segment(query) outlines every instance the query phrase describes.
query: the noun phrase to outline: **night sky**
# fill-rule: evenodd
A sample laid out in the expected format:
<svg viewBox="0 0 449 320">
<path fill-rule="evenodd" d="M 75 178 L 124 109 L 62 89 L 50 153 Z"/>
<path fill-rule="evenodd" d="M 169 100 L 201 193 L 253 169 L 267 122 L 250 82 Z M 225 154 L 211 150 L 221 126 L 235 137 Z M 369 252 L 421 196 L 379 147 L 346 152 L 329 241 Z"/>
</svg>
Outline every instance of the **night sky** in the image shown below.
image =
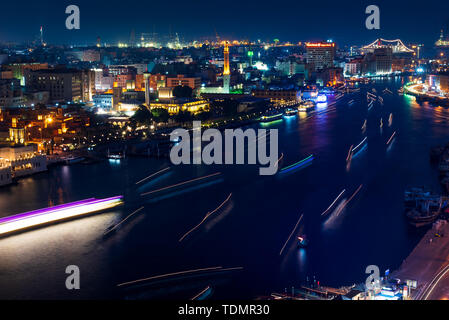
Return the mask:
<svg viewBox="0 0 449 320">
<path fill-rule="evenodd" d="M 188 40 L 215 37 L 215 29 L 221 38 L 251 39 L 291 41 L 331 39 L 341 44 L 368 44 L 380 36 L 389 39 L 400 38 L 406 42 L 418 42 L 430 45 L 437 40 L 441 29 L 449 27 L 449 2 L 444 0 L 408 1 L 403 0 L 377 1 L 319 0 L 313 1 L 287 0 L 281 1 L 257 0 L 231 0 L 220 2 L 216 0 L 172 0 L 168 1 L 156 0 L 129 1 L 77 0 L 64 1 L 46 0 L 34 1 L 30 0 L 2 1 L 0 11 L 0 42 L 23 42 L 35 40 L 42 24 L 45 28 L 45 41 L 54 44 L 94 44 L 98 35 L 105 42 L 129 41 L 131 30 L 135 30 L 136 38 L 143 32 L 155 32 L 161 35 L 178 32 L 183 39 Z M 65 7 L 71 4 L 79 5 L 81 13 L 81 30 L 73 31 L 65 30 Z M 378 4 L 381 12 L 381 29 L 374 31 L 365 29 L 365 8 L 371 4 Z"/>
</svg>

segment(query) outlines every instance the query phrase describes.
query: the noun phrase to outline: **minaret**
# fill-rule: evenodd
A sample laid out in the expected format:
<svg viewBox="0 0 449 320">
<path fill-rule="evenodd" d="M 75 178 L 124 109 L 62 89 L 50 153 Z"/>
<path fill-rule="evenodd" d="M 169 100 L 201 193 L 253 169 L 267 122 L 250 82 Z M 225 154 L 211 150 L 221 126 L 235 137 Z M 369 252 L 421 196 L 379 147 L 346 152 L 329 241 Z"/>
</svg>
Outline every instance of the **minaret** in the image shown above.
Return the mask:
<svg viewBox="0 0 449 320">
<path fill-rule="evenodd" d="M 230 70 L 229 51 L 229 43 L 227 42 L 225 42 L 224 53 L 224 60 L 223 79 L 223 93 L 230 93 L 230 74 L 231 76 Z"/>
<path fill-rule="evenodd" d="M 149 73 L 144 73 L 145 89 L 145 103 L 147 107 L 149 107 L 150 101 L 150 78 L 151 74 Z"/>
<path fill-rule="evenodd" d="M 43 31 L 43 26 L 41 26 L 40 29 L 40 40 L 41 46 L 44 46 Z"/>
</svg>

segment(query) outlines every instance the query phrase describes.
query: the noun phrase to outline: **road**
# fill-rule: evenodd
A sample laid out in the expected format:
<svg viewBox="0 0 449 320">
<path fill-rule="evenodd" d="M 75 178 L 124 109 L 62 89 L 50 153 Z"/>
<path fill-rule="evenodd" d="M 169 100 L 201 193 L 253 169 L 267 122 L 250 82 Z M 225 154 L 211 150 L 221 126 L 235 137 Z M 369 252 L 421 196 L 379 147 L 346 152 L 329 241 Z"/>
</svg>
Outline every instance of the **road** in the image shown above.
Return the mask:
<svg viewBox="0 0 449 320">
<path fill-rule="evenodd" d="M 438 233 L 443 234 L 443 237 L 436 237 L 435 235 L 438 231 L 434 228 L 428 231 L 423 238 L 408 257 L 403 263 L 398 271 L 393 272 L 393 276 L 402 280 L 416 280 L 418 285 L 417 289 L 412 291 L 411 297 L 415 300 L 436 300 L 449 298 L 449 224 L 445 224 Z"/>
</svg>

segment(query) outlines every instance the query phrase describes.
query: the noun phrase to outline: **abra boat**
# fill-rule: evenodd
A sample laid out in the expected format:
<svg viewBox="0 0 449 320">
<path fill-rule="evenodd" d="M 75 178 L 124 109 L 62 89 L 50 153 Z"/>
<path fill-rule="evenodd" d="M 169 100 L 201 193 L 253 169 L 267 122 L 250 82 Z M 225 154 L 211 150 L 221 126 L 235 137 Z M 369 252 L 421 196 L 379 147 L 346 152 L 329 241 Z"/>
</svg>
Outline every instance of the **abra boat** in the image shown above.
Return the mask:
<svg viewBox="0 0 449 320">
<path fill-rule="evenodd" d="M 412 209 L 405 214 L 408 219 L 410 224 L 416 227 L 421 227 L 432 224 L 438 217 L 441 213 L 442 206 L 441 205 L 441 200 L 435 201 L 430 200 L 420 203 L 420 207 Z"/>
<path fill-rule="evenodd" d="M 434 198 L 439 196 L 435 195 L 432 195 L 431 191 L 428 189 L 424 187 L 415 187 L 407 189 L 404 193 L 404 205 L 407 211 L 417 207 L 419 201 L 422 201 L 433 197 Z"/>
<path fill-rule="evenodd" d="M 303 248 L 307 247 L 308 243 L 308 241 L 305 236 L 299 236 L 298 239 L 298 246 L 299 248 Z"/>
<path fill-rule="evenodd" d="M 107 154 L 108 159 L 113 160 L 119 160 L 127 158 L 125 152 L 110 152 L 108 149 L 108 156 Z"/>
<path fill-rule="evenodd" d="M 303 112 L 308 112 L 314 109 L 315 107 L 315 103 L 312 101 L 303 101 L 298 108 L 298 111 Z"/>
<path fill-rule="evenodd" d="M 280 120 L 283 118 L 283 114 L 281 113 L 274 113 L 272 114 L 268 114 L 264 115 L 260 118 L 260 122 L 265 122 L 263 123 L 271 122 L 275 121 Z"/>
<path fill-rule="evenodd" d="M 299 111 L 291 108 L 287 108 L 284 112 L 284 116 L 288 117 L 293 116 L 295 116 L 298 112 Z"/>
<path fill-rule="evenodd" d="M 441 214 L 443 205 L 442 198 L 438 195 L 434 194 L 426 188 L 422 187 L 418 187 L 416 188 L 412 188 L 406 191 L 405 192 L 405 197 L 404 202 L 406 210 L 406 216 L 410 224 L 416 227 L 420 227 L 428 225 L 433 223 L 437 218 Z"/>
<path fill-rule="evenodd" d="M 73 156 L 69 157 L 64 159 L 66 160 L 64 160 L 67 165 L 79 163 L 85 160 L 85 157 L 77 156 L 79 157 Z"/>
</svg>

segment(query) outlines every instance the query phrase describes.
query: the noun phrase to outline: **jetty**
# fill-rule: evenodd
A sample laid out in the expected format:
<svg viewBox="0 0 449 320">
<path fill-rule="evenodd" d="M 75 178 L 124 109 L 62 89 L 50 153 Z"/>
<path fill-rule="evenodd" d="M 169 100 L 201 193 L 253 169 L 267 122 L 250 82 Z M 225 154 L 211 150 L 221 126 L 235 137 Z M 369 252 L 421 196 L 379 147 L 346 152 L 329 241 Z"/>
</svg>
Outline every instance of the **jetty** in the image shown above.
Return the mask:
<svg viewBox="0 0 449 320">
<path fill-rule="evenodd" d="M 392 277 L 399 279 L 403 282 L 410 280 L 410 283 L 416 283 L 416 288 L 412 288 L 410 297 L 415 300 L 420 300 L 433 299 L 431 294 L 438 287 L 439 283 L 448 282 L 448 279 L 443 278 L 443 272 L 449 267 L 449 223 L 439 219 L 424 236 L 407 258 L 403 262 L 399 269 L 391 274 Z"/>
</svg>

